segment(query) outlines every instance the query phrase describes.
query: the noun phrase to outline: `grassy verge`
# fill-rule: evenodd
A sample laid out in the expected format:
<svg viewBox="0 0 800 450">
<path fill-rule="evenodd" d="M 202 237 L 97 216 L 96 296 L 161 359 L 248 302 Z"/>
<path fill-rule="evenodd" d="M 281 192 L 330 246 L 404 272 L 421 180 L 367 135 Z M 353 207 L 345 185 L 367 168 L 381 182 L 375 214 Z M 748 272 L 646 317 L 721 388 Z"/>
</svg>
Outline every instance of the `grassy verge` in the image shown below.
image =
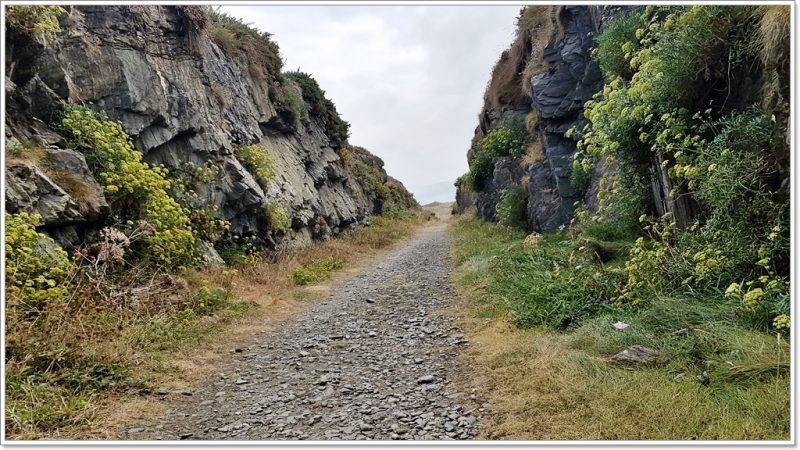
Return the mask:
<svg viewBox="0 0 800 450">
<path fill-rule="evenodd" d="M 405 211 L 386 217 L 373 217 L 371 225 L 307 248 L 268 255 L 262 262 L 235 267 L 185 271 L 178 275 L 166 275 L 150 285 L 151 292 L 134 306 L 116 307 L 88 302 L 61 315 L 58 323 L 8 329 L 6 343 L 25 350 L 31 357 L 6 359 L 6 431 L 9 439 L 113 439 L 134 418 L 160 413 L 164 406 L 153 402 L 159 388 L 180 389 L 202 382 L 222 362 L 232 346 L 256 332 L 299 312 L 327 293 L 318 283 L 354 271 L 376 253 L 414 235 L 417 228 L 430 219 L 423 211 Z M 309 271 L 314 277 L 298 284 L 293 276 L 299 270 Z"/>
<path fill-rule="evenodd" d="M 610 301 L 622 281 L 620 269 L 626 258 L 626 242 L 602 242 L 583 239 L 559 232 L 525 244 L 525 233 L 463 217 L 451 225 L 458 285 L 464 294 L 464 324 L 475 344 L 468 353 L 476 384 L 481 386 L 496 412 L 483 438 L 502 439 L 634 439 L 789 439 L 789 349 L 785 338 L 750 329 L 737 318 L 734 304 L 721 298 L 660 295 L 635 306 L 616 306 Z M 665 356 L 666 363 L 648 367 L 624 367 L 610 362 L 609 357 L 631 345 L 654 347 Z M 630 326 L 623 332 L 615 330 L 611 324 L 621 320 Z M 711 381 L 705 386 L 696 377 L 706 371 Z"/>
</svg>

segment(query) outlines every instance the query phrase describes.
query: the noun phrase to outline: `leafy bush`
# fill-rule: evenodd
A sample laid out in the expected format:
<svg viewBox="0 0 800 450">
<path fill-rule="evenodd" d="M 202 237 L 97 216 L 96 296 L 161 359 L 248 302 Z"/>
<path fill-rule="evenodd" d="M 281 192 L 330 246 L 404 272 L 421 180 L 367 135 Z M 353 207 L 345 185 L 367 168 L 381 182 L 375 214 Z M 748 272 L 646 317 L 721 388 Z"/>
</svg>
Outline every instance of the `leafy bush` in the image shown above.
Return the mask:
<svg viewBox="0 0 800 450">
<path fill-rule="evenodd" d="M 271 33 L 261 32 L 252 26 L 235 17 L 208 6 L 205 11 L 206 15 L 206 28 L 209 35 L 216 44 L 229 56 L 238 56 L 246 59 L 251 74 L 260 77 L 265 77 L 275 80 L 279 79 L 283 62 L 279 54 L 279 47 L 271 38 Z"/>
<path fill-rule="evenodd" d="M 169 193 L 188 213 L 192 228 L 199 239 L 208 242 L 213 243 L 221 239 L 223 234 L 230 228 L 230 224 L 227 220 L 220 218 L 218 207 L 209 205 L 198 196 L 196 189 L 201 185 L 211 182 L 220 169 L 212 161 L 207 161 L 204 166 L 198 166 L 191 162 L 181 164 L 170 173 L 170 186 Z"/>
<path fill-rule="evenodd" d="M 284 232 L 289 230 L 291 228 L 292 222 L 289 212 L 286 206 L 280 202 L 274 200 L 265 204 L 264 209 L 266 214 L 269 227 L 272 230 Z"/>
<path fill-rule="evenodd" d="M 8 303 L 8 311 L 19 311 L 23 316 L 35 318 L 42 309 L 50 302 L 61 302 L 67 299 L 67 286 L 69 274 L 74 270 L 74 266 L 65 251 L 46 235 L 36 231 L 36 227 L 42 224 L 40 216 L 21 213 L 17 214 L 5 214 L 5 256 L 6 292 Z"/>
<path fill-rule="evenodd" d="M 256 243 L 257 239 L 255 236 L 244 236 L 234 233 L 226 233 L 215 247 L 219 254 L 226 264 L 234 266 L 241 266 L 252 265 L 263 261 L 263 258 Z"/>
<path fill-rule="evenodd" d="M 496 214 L 498 221 L 501 225 L 524 229 L 527 225 L 526 217 L 527 201 L 527 193 L 523 188 L 519 187 L 506 188 L 500 192 L 500 198 L 496 206 Z"/>
<path fill-rule="evenodd" d="M 492 179 L 494 171 L 494 156 L 484 152 L 479 148 L 473 156 L 469 164 L 469 171 L 465 176 L 465 180 L 472 190 L 478 192 L 482 191 L 487 187 L 487 182 Z"/>
<path fill-rule="evenodd" d="M 329 279 L 334 271 L 342 269 L 345 264 L 343 260 L 334 258 L 315 262 L 305 265 L 299 265 L 292 271 L 291 278 L 294 284 L 299 285 L 306 285 Z"/>
<path fill-rule="evenodd" d="M 603 32 L 597 39 L 597 47 L 594 52 L 594 56 L 606 80 L 611 81 L 617 78 L 630 79 L 632 74 L 629 62 L 632 56 L 641 46 L 636 35 L 637 31 L 647 26 L 644 15 L 634 12 L 615 17 L 603 26 Z"/>
<path fill-rule="evenodd" d="M 321 121 L 324 130 L 330 141 L 332 147 L 338 149 L 345 145 L 349 136 L 349 123 L 343 120 L 339 115 L 333 102 L 325 97 L 325 93 L 320 87 L 315 79 L 309 74 L 298 71 L 293 71 L 282 74 L 285 78 L 293 81 L 299 85 L 302 90 L 304 100 L 311 107 L 310 115 L 317 118 Z"/>
<path fill-rule="evenodd" d="M 11 6 L 7 6 L 5 10 L 6 26 L 18 33 L 24 35 L 42 35 L 46 38 L 52 38 L 55 33 L 61 30 L 58 22 L 58 18 L 67 12 L 61 6 L 53 5 L 15 5 Z"/>
<path fill-rule="evenodd" d="M 481 191 L 485 189 L 486 183 L 493 177 L 494 163 L 494 157 L 505 156 L 519 157 L 525 155 L 527 150 L 528 136 L 524 115 L 516 115 L 505 119 L 498 127 L 492 130 L 478 142 L 476 149 L 469 162 L 469 171 L 466 179 L 475 191 Z"/>
<path fill-rule="evenodd" d="M 287 93 L 283 98 L 283 102 L 290 114 L 295 126 L 299 126 L 304 121 L 308 119 L 309 115 L 308 109 L 305 103 L 302 99 L 291 93 Z"/>
<path fill-rule="evenodd" d="M 257 145 L 238 145 L 234 147 L 234 154 L 254 176 L 259 185 L 263 188 L 266 188 L 270 179 L 274 177 L 275 173 L 272 162 L 264 148 Z"/>
<path fill-rule="evenodd" d="M 129 137 L 124 131 L 120 123 L 111 121 L 86 107 L 70 105 L 65 108 L 60 127 L 72 138 L 71 145 L 85 152 L 92 168 L 99 177 L 112 204 L 116 205 L 123 216 L 133 219 L 141 218 L 152 226 L 154 233 L 147 238 L 149 254 L 157 261 L 172 267 L 190 265 L 198 256 L 198 244 L 190 224 L 188 211 L 182 207 L 167 193 L 171 183 L 167 180 L 168 171 L 162 167 L 154 167 L 143 161 L 141 153 L 135 150 Z M 120 208 L 123 204 L 128 208 Z"/>
<path fill-rule="evenodd" d="M 591 159 L 581 152 L 576 152 L 573 156 L 573 160 L 570 175 L 570 183 L 573 188 L 580 192 L 586 191 L 590 186 L 594 173 L 595 167 Z"/>
<path fill-rule="evenodd" d="M 481 152 L 494 156 L 509 156 L 518 157 L 524 155 L 526 150 L 527 133 L 524 116 L 513 116 L 504 120 L 500 126 L 492 130 L 479 142 L 478 146 Z"/>
</svg>

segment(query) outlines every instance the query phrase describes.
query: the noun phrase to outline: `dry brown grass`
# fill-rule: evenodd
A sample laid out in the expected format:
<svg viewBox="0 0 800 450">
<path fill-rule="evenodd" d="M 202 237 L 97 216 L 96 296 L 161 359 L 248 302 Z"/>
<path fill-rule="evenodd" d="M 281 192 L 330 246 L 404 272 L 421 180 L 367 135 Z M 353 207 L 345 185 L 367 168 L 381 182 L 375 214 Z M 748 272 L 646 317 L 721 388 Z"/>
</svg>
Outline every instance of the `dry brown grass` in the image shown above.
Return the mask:
<svg viewBox="0 0 800 450">
<path fill-rule="evenodd" d="M 536 111 L 531 111 L 526 114 L 525 119 L 525 125 L 526 129 L 529 133 L 534 131 L 539 121 L 539 117 Z"/>
<path fill-rule="evenodd" d="M 103 199 L 100 196 L 101 192 L 91 187 L 80 177 L 68 172 L 63 171 L 52 168 L 44 168 L 45 172 L 48 177 L 60 187 L 77 203 L 79 210 L 82 214 L 86 214 L 92 211 L 98 211 L 103 203 Z"/>
<path fill-rule="evenodd" d="M 762 16 L 761 17 L 758 30 L 758 45 L 760 57 L 765 67 L 771 67 L 778 61 L 788 58 L 789 54 L 790 24 L 790 5 L 770 5 L 761 7 Z"/>
<path fill-rule="evenodd" d="M 540 142 L 537 141 L 530 144 L 529 145 L 524 155 L 522 160 L 524 164 L 532 165 L 540 163 L 545 159 L 544 157 L 543 148 Z"/>
<path fill-rule="evenodd" d="M 779 120 L 784 121 L 784 111 L 788 111 L 789 83 L 790 39 L 790 7 L 786 5 L 770 5 L 761 7 L 758 11 L 761 15 L 756 38 L 754 45 L 758 52 L 764 71 L 761 90 L 762 104 L 766 109 L 775 112 Z M 786 158 L 784 165 L 788 163 L 788 151 L 784 151 Z"/>
<path fill-rule="evenodd" d="M 549 6 L 527 6 L 520 17 L 520 26 L 527 31 L 530 41 L 530 57 L 523 71 L 521 88 L 524 93 L 531 94 L 531 78 L 537 74 L 545 72 L 551 67 L 544 59 L 544 50 L 549 43 L 560 41 L 563 37 L 563 31 L 559 19 L 563 6 L 553 5 Z"/>
<path fill-rule="evenodd" d="M 508 50 L 504 51 L 493 69 L 491 78 L 485 94 L 485 100 L 490 106 L 495 108 L 501 105 L 524 106 L 530 102 L 530 77 L 547 68 L 546 63 L 542 60 L 543 50 L 553 38 L 560 39 L 560 28 L 558 22 L 558 16 L 561 6 L 527 6 L 521 10 L 517 23 L 516 37 Z"/>
</svg>

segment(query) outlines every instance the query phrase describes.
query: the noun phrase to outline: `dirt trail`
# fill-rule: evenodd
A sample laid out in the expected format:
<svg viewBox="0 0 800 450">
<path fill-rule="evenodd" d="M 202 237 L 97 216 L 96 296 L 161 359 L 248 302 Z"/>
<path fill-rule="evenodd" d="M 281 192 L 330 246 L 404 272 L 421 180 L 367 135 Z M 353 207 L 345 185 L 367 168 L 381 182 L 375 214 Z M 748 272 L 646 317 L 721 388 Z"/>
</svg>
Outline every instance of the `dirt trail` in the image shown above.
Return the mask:
<svg viewBox="0 0 800 450">
<path fill-rule="evenodd" d="M 127 439 L 229 439 L 252 440 L 284 439 L 341 440 L 380 439 L 469 439 L 476 435 L 484 408 L 475 396 L 460 390 L 465 383 L 456 357 L 468 343 L 445 310 L 454 302 L 455 294 L 448 281 L 451 267 L 449 256 L 450 244 L 445 224 L 422 229 L 418 236 L 365 272 L 334 287 L 329 297 L 275 331 L 263 333 L 252 344 L 236 355 L 232 364 L 209 385 L 193 392 L 170 393 L 170 408 L 162 419 L 127 430 Z"/>
</svg>

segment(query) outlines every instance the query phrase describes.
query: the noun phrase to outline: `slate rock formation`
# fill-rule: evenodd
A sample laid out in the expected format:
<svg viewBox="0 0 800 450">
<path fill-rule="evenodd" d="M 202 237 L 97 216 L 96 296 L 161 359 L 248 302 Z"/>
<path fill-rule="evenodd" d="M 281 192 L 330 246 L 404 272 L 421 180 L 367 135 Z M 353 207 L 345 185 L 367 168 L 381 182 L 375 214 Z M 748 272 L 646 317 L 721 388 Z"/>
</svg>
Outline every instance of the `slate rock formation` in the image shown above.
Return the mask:
<svg viewBox="0 0 800 450">
<path fill-rule="evenodd" d="M 345 145 L 327 134 L 325 119 L 312 114 L 298 122 L 287 121 L 287 109 L 282 99 L 299 89 L 295 83 L 284 78 L 269 64 L 243 52 L 234 52 L 219 46 L 209 34 L 205 11 L 199 6 L 70 6 L 60 20 L 61 31 L 47 41 L 9 32 L 7 46 L 8 55 L 6 146 L 23 145 L 47 149 L 49 161 L 55 160 L 92 193 L 92 204 L 81 207 L 85 199 L 72 198 L 68 190 L 35 163 L 11 160 L 6 169 L 9 190 L 7 211 L 37 212 L 43 216 L 45 229 L 57 236 L 69 226 L 79 233 L 100 227 L 112 213 L 81 157 L 66 149 L 65 140 L 54 126 L 55 118 L 64 104 L 84 104 L 121 123 L 147 162 L 173 168 L 188 162 L 201 166 L 210 164 L 219 168 L 215 180 L 199 187 L 197 192 L 207 205 L 215 205 L 236 233 L 254 235 L 267 247 L 302 246 L 366 222 L 370 214 L 380 213 L 387 199 L 365 188 L 362 181 L 343 164 L 340 152 Z M 234 145 L 255 144 L 263 146 L 277 174 L 262 187 L 233 152 Z M 381 184 L 390 183 L 405 207 L 417 205 L 398 181 L 388 178 L 378 157 L 354 153 L 379 174 Z M 292 228 L 286 231 L 270 230 L 263 205 L 279 200 L 288 210 Z M 269 58 L 278 59 L 277 48 Z"/>
<path fill-rule="evenodd" d="M 581 112 L 586 101 L 603 86 L 602 74 L 589 53 L 595 47 L 594 38 L 599 32 L 601 23 L 599 6 L 536 6 L 523 10 L 518 23 L 517 38 L 510 49 L 501 57 L 488 87 L 470 155 L 474 154 L 481 138 L 507 118 L 516 115 L 527 115 L 535 118 L 535 123 L 528 129 L 536 141 L 525 158 L 500 157 L 495 159 L 493 176 L 481 192 L 471 192 L 463 182 L 458 184 L 456 211 L 461 212 L 475 205 L 479 216 L 486 220 L 494 220 L 496 207 L 502 189 L 521 185 L 528 193 L 526 219 L 530 230 L 543 232 L 552 231 L 569 223 L 574 214 L 573 202 L 581 199 L 581 193 L 575 191 L 570 184 L 572 158 L 576 150 L 576 141 L 565 134 L 573 126 L 582 127 L 585 122 Z M 512 71 L 515 75 L 503 77 L 503 73 Z M 496 95 L 496 91 L 504 91 L 505 95 Z"/>
</svg>

